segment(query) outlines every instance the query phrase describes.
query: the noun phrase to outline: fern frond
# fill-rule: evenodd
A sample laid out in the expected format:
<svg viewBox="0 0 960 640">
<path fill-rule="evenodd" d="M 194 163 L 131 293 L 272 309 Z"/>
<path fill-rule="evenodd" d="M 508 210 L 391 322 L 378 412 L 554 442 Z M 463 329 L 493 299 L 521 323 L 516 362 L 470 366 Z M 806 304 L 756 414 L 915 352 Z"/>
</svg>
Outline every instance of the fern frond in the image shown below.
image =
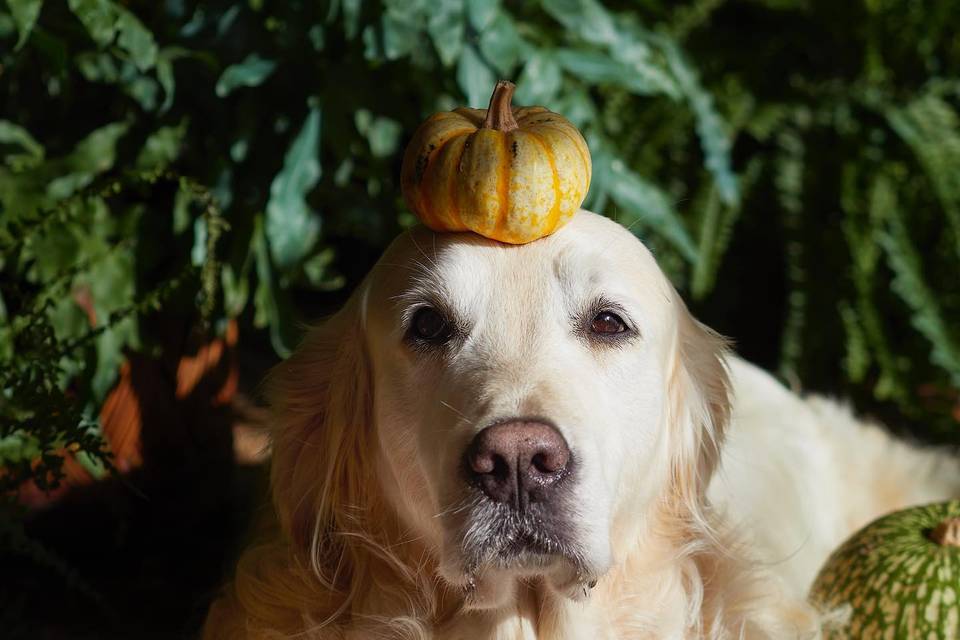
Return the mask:
<svg viewBox="0 0 960 640">
<path fill-rule="evenodd" d="M 845 329 L 847 354 L 845 367 L 854 382 L 865 379 L 866 371 L 859 368 L 875 363 L 878 369 L 878 377 L 872 388 L 873 395 L 878 399 L 895 399 L 899 401 L 906 399 L 909 390 L 903 379 L 902 367 L 890 349 L 890 340 L 884 330 L 885 324 L 878 308 L 874 289 L 877 281 L 877 270 L 882 252 L 877 233 L 881 227 L 884 204 L 874 189 L 865 198 L 857 180 L 856 164 L 844 171 L 841 194 L 841 204 L 846 214 L 842 228 L 851 258 L 850 275 L 856 295 L 852 302 L 841 301 L 840 315 Z M 861 341 L 866 352 L 861 354 Z"/>
<path fill-rule="evenodd" d="M 715 106 L 713 96 L 702 85 L 696 71 L 688 61 L 672 39 L 658 35 L 656 40 L 660 45 L 666 57 L 667 62 L 681 92 L 695 117 L 697 132 L 705 158 L 704 164 L 716 183 L 721 200 L 728 206 L 736 205 L 740 197 L 740 192 L 737 177 L 732 169 L 731 150 L 732 143 L 730 131 Z"/>
<path fill-rule="evenodd" d="M 886 226 L 879 234 L 879 240 L 885 251 L 890 268 L 894 272 L 893 289 L 912 311 L 911 324 L 927 339 L 931 347 L 931 362 L 940 367 L 950 375 L 954 384 L 960 386 L 960 347 L 945 320 L 937 298 L 924 276 L 920 257 L 910 237 L 903 214 L 898 205 L 897 197 L 888 177 L 881 174 L 876 180 L 874 193 L 876 206 L 882 206 L 885 213 Z"/>
<path fill-rule="evenodd" d="M 727 0 L 697 0 L 691 4 L 682 6 L 676 9 L 671 23 L 671 33 L 678 41 L 683 41 L 690 32 L 708 23 L 712 14 L 724 4 Z"/>
<path fill-rule="evenodd" d="M 853 306 L 848 300 L 841 300 L 838 304 L 838 310 L 844 329 L 846 337 L 845 346 L 844 369 L 851 381 L 859 383 L 863 381 L 868 371 L 872 361 L 866 333 L 859 320 L 858 315 Z"/>
<path fill-rule="evenodd" d="M 803 194 L 803 181 L 805 166 L 805 144 L 799 133 L 793 130 L 786 130 L 778 136 L 779 152 L 775 161 L 774 181 L 778 200 L 783 211 L 784 226 L 787 232 L 786 250 L 787 278 L 790 288 L 787 299 L 787 317 L 781 340 L 780 363 L 779 369 L 781 374 L 790 378 L 796 377 L 802 346 L 803 334 L 806 321 L 807 296 L 806 289 L 806 274 L 803 266 L 804 246 L 799 236 L 802 222 Z"/>
<path fill-rule="evenodd" d="M 739 219 L 742 209 L 741 203 L 744 196 L 759 175 L 762 164 L 759 158 L 754 158 L 748 165 L 741 182 L 741 200 L 731 206 L 721 202 L 715 184 L 711 186 L 703 207 L 698 240 L 700 259 L 695 263 L 691 279 L 691 290 L 694 299 L 701 299 L 711 291 L 715 283 L 718 271 L 729 244 L 734 226 Z"/>
<path fill-rule="evenodd" d="M 929 92 L 920 96 L 905 107 L 888 109 L 886 113 L 890 125 L 912 150 L 923 168 L 942 206 L 955 242 L 956 254 L 960 258 L 960 119 L 952 107 L 938 95 Z"/>
</svg>

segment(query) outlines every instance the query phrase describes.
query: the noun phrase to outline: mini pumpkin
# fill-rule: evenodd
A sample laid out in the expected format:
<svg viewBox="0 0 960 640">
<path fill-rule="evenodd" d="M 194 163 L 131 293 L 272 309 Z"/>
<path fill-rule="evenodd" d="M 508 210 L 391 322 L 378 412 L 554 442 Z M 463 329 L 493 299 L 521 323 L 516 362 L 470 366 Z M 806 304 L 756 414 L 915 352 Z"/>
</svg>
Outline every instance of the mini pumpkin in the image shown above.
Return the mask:
<svg viewBox="0 0 960 640">
<path fill-rule="evenodd" d="M 471 231 L 502 242 L 520 244 L 551 234 L 570 220 L 579 208 L 588 191 L 592 168 L 589 149 L 577 128 L 561 116 L 542 107 L 510 107 L 515 84 L 501 80 L 495 87 L 488 109 L 459 108 L 453 111 L 434 114 L 420 126 L 406 150 L 401 173 L 401 186 L 406 203 L 425 225 L 436 231 Z"/>
</svg>

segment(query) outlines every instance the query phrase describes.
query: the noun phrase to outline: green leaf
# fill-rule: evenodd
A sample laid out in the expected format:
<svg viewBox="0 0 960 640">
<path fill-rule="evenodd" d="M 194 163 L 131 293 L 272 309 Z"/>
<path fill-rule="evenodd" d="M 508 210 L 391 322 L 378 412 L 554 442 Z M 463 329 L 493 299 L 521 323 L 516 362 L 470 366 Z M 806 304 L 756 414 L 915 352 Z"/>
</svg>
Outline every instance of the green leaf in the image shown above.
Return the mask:
<svg viewBox="0 0 960 640">
<path fill-rule="evenodd" d="M 191 262 L 194 266 L 199 267 L 203 265 L 206 259 L 207 231 L 207 226 L 203 217 L 197 217 L 194 221 L 194 242 L 191 251 Z"/>
<path fill-rule="evenodd" d="M 844 368 L 851 381 L 862 382 L 866 376 L 872 360 L 865 330 L 862 328 L 855 309 L 848 301 L 842 299 L 838 305 L 838 309 L 846 337 L 844 364 Z"/>
<path fill-rule="evenodd" d="M 234 163 L 238 164 L 242 163 L 247 156 L 249 149 L 249 140 L 246 138 L 239 138 L 234 141 L 230 148 L 230 156 Z"/>
<path fill-rule="evenodd" d="M 14 218 L 26 216 L 42 207 L 49 207 L 90 184 L 95 176 L 112 168 L 115 161 L 117 143 L 130 126 L 126 123 L 114 123 L 95 130 L 79 143 L 68 156 L 48 160 L 12 174 L 0 167 L 0 202 Z"/>
<path fill-rule="evenodd" d="M 164 100 L 160 107 L 160 113 L 162 114 L 168 111 L 173 103 L 176 85 L 173 70 L 172 59 L 162 51 L 158 56 L 156 64 L 156 69 L 157 79 L 164 92 Z"/>
<path fill-rule="evenodd" d="M 805 246 L 801 236 L 804 211 L 804 181 L 806 165 L 806 143 L 796 129 L 785 129 L 776 137 L 780 149 L 775 158 L 774 184 L 778 201 L 783 211 L 782 222 L 787 237 L 785 254 L 786 272 L 789 289 L 785 324 L 781 337 L 779 373 L 786 378 L 797 377 L 797 369 L 803 353 L 805 331 L 808 324 L 809 308 L 809 287 L 805 259 Z"/>
<path fill-rule="evenodd" d="M 81 52 L 73 58 L 76 66 L 85 79 L 92 82 L 121 83 L 121 70 L 116 59 L 108 53 L 96 51 Z"/>
<path fill-rule="evenodd" d="M 65 296 L 55 302 L 47 314 L 50 324 L 59 340 L 73 339 L 85 334 L 91 329 L 88 318 L 82 309 L 75 302 L 71 296 Z"/>
<path fill-rule="evenodd" d="M 44 0 L 6 0 L 14 21 L 16 25 L 19 36 L 14 50 L 19 50 L 27 41 L 39 15 Z"/>
<path fill-rule="evenodd" d="M 700 260 L 696 263 L 691 280 L 691 292 L 694 299 L 702 299 L 711 289 L 715 280 L 719 259 L 714 251 L 715 246 L 722 252 L 723 244 L 719 240 L 720 219 L 722 214 L 722 207 L 715 189 L 710 189 L 703 210 L 699 236 L 699 248 Z"/>
<path fill-rule="evenodd" d="M 17 430 L 12 433 L 0 438 L 0 467 L 15 464 L 19 462 L 28 462 L 37 458 L 41 454 L 40 440 L 34 435 L 21 430 Z"/>
<path fill-rule="evenodd" d="M 35 166 L 44 159 L 44 149 L 25 128 L 6 120 L 0 120 L 0 145 L 16 145 L 26 152 L 22 154 L 15 154 L 5 153 L 4 158 L 5 162 L 15 171 L 19 171 L 31 166 Z"/>
<path fill-rule="evenodd" d="M 551 109 L 565 118 L 580 129 L 584 129 L 597 119 L 597 113 L 595 105 L 585 89 L 565 89 L 551 104 Z"/>
<path fill-rule="evenodd" d="M 920 96 L 904 108 L 889 108 L 885 113 L 891 126 L 916 155 L 928 178 L 942 206 L 954 240 L 956 255 L 960 258 L 960 119 L 951 105 L 938 96 L 927 93 Z"/>
<path fill-rule="evenodd" d="M 500 0 L 470 0 L 466 3 L 468 18 L 471 25 L 478 33 L 484 33 L 490 26 L 499 12 Z"/>
<path fill-rule="evenodd" d="M 126 52 L 139 70 L 145 71 L 153 67 L 157 54 L 157 47 L 153 36 L 133 13 L 109 0 L 68 0 L 69 7 L 85 27 L 89 35 L 101 49 L 113 44 L 118 33 L 117 45 Z"/>
<path fill-rule="evenodd" d="M 548 14 L 561 23 L 568 32 L 574 34 L 589 43 L 612 45 L 618 43 L 619 37 L 613 17 L 597 0 L 541 0 L 541 4 Z"/>
<path fill-rule="evenodd" d="M 587 42 L 604 47 L 607 54 L 576 49 L 563 60 L 574 75 L 587 74 L 595 78 L 592 82 L 613 82 L 641 95 L 649 95 L 661 93 L 674 97 L 679 97 L 679 91 L 673 78 L 664 66 L 662 56 L 653 56 L 650 41 L 656 39 L 651 33 L 629 22 L 621 26 L 616 23 L 612 15 L 595 0 L 543 0 L 543 6 L 571 32 L 578 35 Z M 577 60 L 576 53 L 583 53 L 582 60 Z"/>
<path fill-rule="evenodd" d="M 239 87 L 255 87 L 260 85 L 271 76 L 277 66 L 275 61 L 262 58 L 257 53 L 251 53 L 242 62 L 231 65 L 224 70 L 217 82 L 215 90 L 217 96 L 222 98 L 227 96 L 235 89 Z"/>
<path fill-rule="evenodd" d="M 332 248 L 328 247 L 313 256 L 303 264 L 303 269 L 304 273 L 313 288 L 329 291 L 338 289 L 343 286 L 345 281 L 343 277 L 332 273 L 332 268 L 334 261 L 335 254 Z"/>
<path fill-rule="evenodd" d="M 182 233 L 188 228 L 191 218 L 191 205 L 193 202 L 193 197 L 185 184 L 181 184 L 178 189 L 174 197 L 173 212 L 172 216 L 173 222 L 173 230 L 174 234 L 178 235 Z"/>
<path fill-rule="evenodd" d="M 157 100 L 160 88 L 158 83 L 152 78 L 144 76 L 134 78 L 129 84 L 124 86 L 125 92 L 135 99 L 145 111 L 153 111 L 157 105 Z"/>
<path fill-rule="evenodd" d="M 11 15 L 0 10 L 0 39 L 5 40 L 12 38 L 16 35 L 17 31 L 16 25 Z"/>
<path fill-rule="evenodd" d="M 254 221 L 254 230 L 252 238 L 252 246 L 257 277 L 257 284 L 254 294 L 254 326 L 259 327 L 269 327 L 271 343 L 276 353 L 282 358 L 288 357 L 292 352 L 295 341 L 291 327 L 292 313 L 281 313 L 281 303 L 272 270 L 267 240 L 264 234 L 262 216 L 257 216 Z"/>
<path fill-rule="evenodd" d="M 631 72 L 636 78 L 626 79 L 622 82 L 623 86 L 639 94 L 644 95 L 651 93 L 661 93 L 675 99 L 680 98 L 680 90 L 672 76 L 664 69 L 645 57 L 640 59 L 633 59 L 627 56 L 624 51 L 613 48 L 614 58 L 624 62 L 629 65 Z"/>
<path fill-rule="evenodd" d="M 367 135 L 373 157 L 386 157 L 392 155 L 397 149 L 402 132 L 402 128 L 399 123 L 391 119 L 384 117 L 378 117 L 372 122 Z"/>
<path fill-rule="evenodd" d="M 396 18 L 409 23 L 424 23 L 430 13 L 434 11 L 436 7 L 442 0 L 381 0 L 387 14 L 388 13 Z"/>
<path fill-rule="evenodd" d="M 364 47 L 364 58 L 369 61 L 373 62 L 383 60 L 384 56 L 382 42 L 382 31 L 377 25 L 367 25 L 363 30 L 361 37 Z"/>
<path fill-rule="evenodd" d="M 479 43 L 479 48 L 485 57 L 503 77 L 511 76 L 516 65 L 523 53 L 529 46 L 520 35 L 512 19 L 506 13 L 498 13 L 490 27 L 481 32 Z"/>
<path fill-rule="evenodd" d="M 878 308 L 874 290 L 879 287 L 886 295 L 887 281 L 879 277 L 877 271 L 883 249 L 879 239 L 884 230 L 884 222 L 890 202 L 884 202 L 887 192 L 874 186 L 866 198 L 858 182 L 859 165 L 848 165 L 842 176 L 841 205 L 844 211 L 843 231 L 850 253 L 851 276 L 856 295 L 851 305 L 842 300 L 840 311 L 847 337 L 846 369 L 852 380 L 857 381 L 860 374 L 864 380 L 871 361 L 875 363 L 879 371 L 872 388 L 873 396 L 881 400 L 893 399 L 901 402 L 914 391 L 904 382 L 901 361 L 891 351 L 892 342 L 885 328 L 888 323 L 884 315 L 888 312 Z M 872 176 L 877 169 L 869 165 L 862 168 Z M 866 349 L 866 353 L 860 354 L 862 348 Z"/>
<path fill-rule="evenodd" d="M 698 251 L 700 258 L 694 267 L 691 279 L 691 293 L 695 299 L 701 299 L 711 291 L 714 285 L 719 267 L 732 235 L 733 227 L 739 218 L 741 211 L 741 202 L 730 205 L 724 203 L 719 196 L 716 183 L 710 183 L 706 202 L 702 207 L 703 212 L 700 220 Z M 748 166 L 745 179 L 746 183 L 752 184 L 759 176 L 762 163 L 759 158 L 753 158 Z"/>
<path fill-rule="evenodd" d="M 187 57 L 192 52 L 181 47 L 166 47 L 158 52 L 156 63 L 156 73 L 157 79 L 164 93 L 164 100 L 160 107 L 159 113 L 162 114 L 169 110 L 174 101 L 176 84 L 173 69 L 173 63 L 180 58 Z"/>
<path fill-rule="evenodd" d="M 76 459 L 92 477 L 98 480 L 104 480 L 110 472 L 102 458 L 92 456 L 89 452 L 81 450 L 75 453 Z M 93 430 L 97 437 L 103 440 L 102 428 L 101 430 L 97 424 L 97 429 Z"/>
<path fill-rule="evenodd" d="M 320 53 L 322 52 L 325 46 L 325 33 L 322 25 L 318 24 L 314 24 L 308 31 L 308 37 L 315 52 Z"/>
<path fill-rule="evenodd" d="M 366 137 L 374 157 L 387 157 L 396 151 L 402 132 L 402 128 L 399 123 L 389 118 L 381 116 L 374 117 L 369 110 L 361 109 L 356 112 L 354 119 L 358 132 Z"/>
<path fill-rule="evenodd" d="M 320 220 L 306 202 L 305 197 L 317 183 L 321 175 L 321 167 L 319 159 L 319 149 L 321 116 L 319 107 L 312 107 L 300 131 L 285 155 L 283 168 L 272 181 L 267 208 L 265 231 L 272 257 L 277 266 L 283 270 L 301 261 L 312 248 L 319 234 Z"/>
<path fill-rule="evenodd" d="M 362 0 L 342 0 L 341 4 L 343 11 L 343 18 L 345 35 L 349 41 L 356 37 L 360 22 L 360 15 L 362 7 Z"/>
<path fill-rule="evenodd" d="M 960 385 L 960 345 L 954 332 L 945 317 L 938 297 L 931 288 L 923 274 L 921 258 L 910 237 L 906 221 L 897 201 L 897 197 L 889 178 L 881 174 L 875 182 L 871 206 L 883 207 L 888 225 L 879 238 L 887 256 L 889 266 L 894 273 L 892 288 L 912 310 L 911 322 L 915 329 L 928 340 L 931 347 L 931 361 L 950 375 L 954 385 Z"/>
<path fill-rule="evenodd" d="M 565 71 L 582 80 L 594 84 L 615 84 L 639 95 L 655 95 L 665 92 L 663 82 L 651 80 L 651 75 L 637 74 L 635 66 L 614 59 L 609 55 L 603 52 L 572 49 L 561 49 L 554 52 L 553 57 Z"/>
<path fill-rule="evenodd" d="M 218 38 L 221 38 L 227 35 L 235 22 L 241 10 L 241 5 L 235 4 L 224 11 L 217 21 L 216 33 Z"/>
<path fill-rule="evenodd" d="M 95 130 L 79 143 L 71 154 L 52 167 L 56 170 L 57 177 L 51 180 L 46 188 L 46 195 L 55 201 L 68 197 L 91 182 L 95 176 L 112 168 L 116 158 L 116 144 L 129 128 L 128 123 L 113 123 Z"/>
<path fill-rule="evenodd" d="M 620 83 L 624 73 L 628 71 L 629 67 L 612 59 L 609 55 L 603 52 L 579 49 L 556 49 L 553 54 L 554 58 L 564 70 L 590 83 Z"/>
<path fill-rule="evenodd" d="M 661 189 L 627 168 L 623 161 L 611 155 L 601 147 L 594 152 L 594 174 L 600 178 L 599 187 L 605 189 L 611 198 L 618 206 L 617 219 L 629 227 L 636 222 L 661 235 L 678 249 L 689 262 L 696 263 L 699 258 L 698 251 L 680 217 L 672 205 L 669 197 Z"/>
<path fill-rule="evenodd" d="M 457 81 L 466 98 L 467 106 L 477 108 L 483 108 L 487 106 L 496 81 L 494 73 L 483 61 L 473 46 L 468 44 L 460 58 L 457 71 Z"/>
<path fill-rule="evenodd" d="M 521 105 L 547 105 L 551 103 L 560 89 L 562 82 L 562 73 L 559 65 L 550 51 L 535 51 L 529 57 L 517 81 L 517 86 L 514 103 Z M 488 95 L 493 88 L 487 88 Z"/>
<path fill-rule="evenodd" d="M 103 47 L 111 45 L 116 35 L 117 27 L 117 13 L 115 4 L 109 0 L 68 0 L 68 6 L 84 26 L 90 36 L 98 46 Z"/>
<path fill-rule="evenodd" d="M 137 17 L 130 11 L 118 6 L 116 10 L 116 26 L 119 31 L 118 46 L 130 54 L 132 61 L 141 72 L 151 69 L 156 61 L 158 48 L 151 32 L 147 30 Z"/>
<path fill-rule="evenodd" d="M 162 171 L 179 156 L 181 150 L 184 137 L 187 131 L 187 121 L 183 120 L 179 125 L 162 127 L 158 129 L 148 137 L 135 162 L 136 168 L 143 171 Z"/>
<path fill-rule="evenodd" d="M 389 60 L 396 60 L 409 54 L 422 43 L 420 25 L 398 17 L 391 13 L 388 13 L 382 17 L 381 26 L 383 49 L 383 55 Z"/>
<path fill-rule="evenodd" d="M 677 46 L 669 39 L 661 36 L 660 40 L 671 70 L 683 95 L 686 99 L 695 116 L 697 131 L 704 154 L 706 167 L 711 173 L 717 186 L 719 194 L 724 203 L 729 206 L 735 205 L 740 197 L 737 178 L 732 169 L 731 150 L 731 141 L 727 126 L 715 108 L 712 95 L 703 88 L 695 71 L 686 60 Z"/>
<path fill-rule="evenodd" d="M 428 32 L 440 58 L 442 64 L 447 67 L 451 66 L 458 58 L 463 48 L 465 22 L 464 17 L 464 0 L 443 0 L 434 8 L 428 21 Z"/>
<path fill-rule="evenodd" d="M 137 329 L 134 318 L 127 317 L 112 325 L 96 337 L 95 344 L 97 362 L 95 372 L 91 381 L 91 388 L 94 398 L 98 403 L 103 401 L 117 379 L 119 368 L 124 359 L 123 351 L 125 347 L 132 346 L 136 343 Z"/>
<path fill-rule="evenodd" d="M 233 267 L 228 264 L 223 266 L 221 274 L 221 282 L 224 299 L 224 311 L 228 317 L 236 317 L 241 314 L 246 307 L 249 296 L 249 274 L 251 259 L 248 255 L 239 275 L 235 275 Z"/>
<path fill-rule="evenodd" d="M 110 322 L 110 314 L 133 303 L 135 294 L 134 275 L 134 256 L 132 250 L 113 251 L 94 263 L 89 271 L 77 280 L 77 285 L 89 287 L 99 324 L 107 328 L 95 340 L 97 359 L 96 369 L 91 383 L 95 399 L 101 402 L 115 381 L 119 367 L 124 358 L 123 352 L 126 347 L 136 347 L 139 341 L 135 318 L 130 316 Z"/>
</svg>

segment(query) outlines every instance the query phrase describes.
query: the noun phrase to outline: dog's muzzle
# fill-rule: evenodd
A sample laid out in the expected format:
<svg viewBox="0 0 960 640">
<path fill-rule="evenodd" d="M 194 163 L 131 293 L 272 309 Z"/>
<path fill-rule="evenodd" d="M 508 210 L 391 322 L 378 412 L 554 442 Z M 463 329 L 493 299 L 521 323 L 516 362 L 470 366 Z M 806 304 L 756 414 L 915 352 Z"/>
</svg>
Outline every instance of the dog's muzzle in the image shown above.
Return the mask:
<svg viewBox="0 0 960 640">
<path fill-rule="evenodd" d="M 555 426 L 540 420 L 516 419 L 493 424 L 477 434 L 463 455 L 463 466 L 467 482 L 475 489 L 474 502 L 464 530 L 463 550 L 473 563 L 493 562 L 498 565 L 530 568 L 551 563 L 559 556 L 575 557 L 571 521 L 574 511 L 571 507 L 574 457 L 566 441 Z"/>
</svg>

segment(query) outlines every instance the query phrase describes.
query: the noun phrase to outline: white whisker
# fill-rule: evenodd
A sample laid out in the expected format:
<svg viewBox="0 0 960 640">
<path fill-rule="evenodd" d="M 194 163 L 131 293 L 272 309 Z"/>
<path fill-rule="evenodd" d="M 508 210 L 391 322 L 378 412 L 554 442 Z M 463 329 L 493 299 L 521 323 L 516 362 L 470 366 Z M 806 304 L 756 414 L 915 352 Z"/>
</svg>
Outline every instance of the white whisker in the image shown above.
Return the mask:
<svg viewBox="0 0 960 640">
<path fill-rule="evenodd" d="M 450 404 L 445 401 L 441 400 L 438 402 L 443 406 L 447 408 L 462 418 L 469 424 L 472 426 L 475 425 L 475 421 L 472 420 L 462 412 Z"/>
</svg>

